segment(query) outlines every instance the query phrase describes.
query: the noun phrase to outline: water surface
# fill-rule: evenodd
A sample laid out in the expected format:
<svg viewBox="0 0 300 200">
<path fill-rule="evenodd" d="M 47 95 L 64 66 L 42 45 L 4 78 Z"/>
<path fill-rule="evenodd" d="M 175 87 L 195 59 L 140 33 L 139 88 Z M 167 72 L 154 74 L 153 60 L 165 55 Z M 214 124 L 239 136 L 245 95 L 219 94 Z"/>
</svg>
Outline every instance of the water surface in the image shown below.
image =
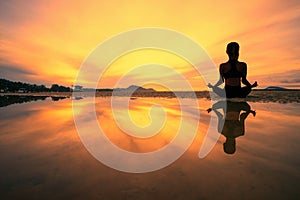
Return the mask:
<svg viewBox="0 0 300 200">
<path fill-rule="evenodd" d="M 275 103 L 247 102 L 252 110 L 256 110 L 256 116 L 249 114 L 245 121 L 244 134 L 236 138 L 236 151 L 233 155 L 226 154 L 223 150 L 223 144 L 226 139 L 224 135 L 220 135 L 217 143 L 206 157 L 201 160 L 197 155 L 205 137 L 211 115 L 215 115 L 214 111 L 208 114 L 206 110 L 212 106 L 211 102 L 205 99 L 199 99 L 200 119 L 198 131 L 195 140 L 187 151 L 174 163 L 160 170 L 143 174 L 135 174 L 120 172 L 110 168 L 97 161 L 87 150 L 82 143 L 77 133 L 73 120 L 71 99 L 54 99 L 48 98 L 28 102 L 6 105 L 0 108 L 0 156 L 1 160 L 0 171 L 0 199 L 24 198 L 39 199 L 150 199 L 264 199 L 268 198 L 277 199 L 299 199 L 300 195 L 300 138 L 299 134 L 300 124 L 299 103 L 291 103 L 283 104 Z M 96 101 L 97 118 L 107 136 L 113 143 L 126 150 L 136 152 L 149 152 L 164 146 L 171 141 L 180 123 L 180 116 L 178 100 L 167 98 L 137 98 L 130 101 L 130 113 L 135 123 L 141 126 L 145 126 L 152 122 L 148 112 L 151 105 L 160 104 L 164 107 L 167 114 L 166 124 L 157 135 L 148 139 L 141 139 L 132 137 L 125 134 L 117 126 L 112 116 L 109 97 L 99 98 Z M 194 113 L 190 112 L 192 123 Z M 77 103 L 84 102 L 81 98 Z"/>
</svg>

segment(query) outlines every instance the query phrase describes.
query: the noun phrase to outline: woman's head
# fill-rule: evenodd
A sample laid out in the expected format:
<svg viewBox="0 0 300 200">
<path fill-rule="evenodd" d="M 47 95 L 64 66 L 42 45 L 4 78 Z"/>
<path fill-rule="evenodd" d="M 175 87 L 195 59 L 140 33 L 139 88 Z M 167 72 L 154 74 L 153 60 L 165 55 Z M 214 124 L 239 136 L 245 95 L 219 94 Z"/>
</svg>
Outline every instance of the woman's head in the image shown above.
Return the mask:
<svg viewBox="0 0 300 200">
<path fill-rule="evenodd" d="M 223 149 L 225 153 L 230 154 L 234 154 L 236 150 L 236 143 L 234 138 L 226 138 L 226 142 L 224 143 L 223 144 Z"/>
<path fill-rule="evenodd" d="M 228 55 L 230 60 L 235 59 L 233 60 L 237 60 L 239 56 L 239 44 L 236 42 L 231 42 L 227 45 L 226 52 Z"/>
</svg>

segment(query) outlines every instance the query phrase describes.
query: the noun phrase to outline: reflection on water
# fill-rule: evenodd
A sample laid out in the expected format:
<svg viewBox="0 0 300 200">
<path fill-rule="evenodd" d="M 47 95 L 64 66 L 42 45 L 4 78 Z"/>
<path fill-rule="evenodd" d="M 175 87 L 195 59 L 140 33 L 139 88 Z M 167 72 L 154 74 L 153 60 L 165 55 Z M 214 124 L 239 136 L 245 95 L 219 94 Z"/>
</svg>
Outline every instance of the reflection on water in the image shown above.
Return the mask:
<svg viewBox="0 0 300 200">
<path fill-rule="evenodd" d="M 95 109 L 99 110 L 97 118 L 94 111 L 95 107 L 93 98 L 82 101 L 76 101 L 73 103 L 74 117 L 79 135 L 83 143 L 95 158 L 104 163 L 108 166 L 124 172 L 141 173 L 158 170 L 174 162 L 183 154 L 193 141 L 196 135 L 199 121 L 199 111 L 197 99 L 185 98 L 187 99 L 174 99 L 170 100 L 161 98 L 139 98 L 133 100 L 129 98 L 119 97 L 106 98 L 106 101 L 101 100 L 101 104 Z"/>
<path fill-rule="evenodd" d="M 32 101 L 43 100 L 44 100 L 48 97 L 46 96 L 26 96 L 10 95 L 6 95 L 4 96 L 0 96 L 0 107 L 4 107 L 13 104 L 18 104 Z"/>
<path fill-rule="evenodd" d="M 33 96 L 25 95 L 27 96 L 17 95 L 0 95 L 0 107 L 4 107 L 13 104 L 19 104 L 32 101 L 44 100 L 50 96 Z M 58 101 L 66 98 L 68 97 L 60 96 L 51 96 L 52 101 Z"/>
<path fill-rule="evenodd" d="M 51 96 L 52 101 L 58 101 L 66 98 L 68 97 L 60 96 Z"/>
<path fill-rule="evenodd" d="M 257 113 L 251 109 L 250 105 L 246 102 L 236 102 L 228 100 L 228 101 L 222 100 L 224 101 L 219 101 L 216 103 L 212 105 L 212 107 L 207 110 L 209 114 L 209 112 L 214 111 L 218 118 L 218 126 L 217 128 L 219 133 L 226 137 L 226 141 L 223 144 L 223 149 L 225 153 L 230 154 L 234 154 L 236 150 L 236 138 L 245 134 L 245 121 L 248 116 L 251 113 L 254 117 Z"/>
<path fill-rule="evenodd" d="M 227 111 L 228 115 L 226 119 L 222 110 L 222 103 L 213 105 L 207 99 L 199 99 L 200 121 L 197 135 L 192 145 L 184 155 L 171 165 L 161 170 L 144 174 L 131 174 L 119 172 L 109 168 L 94 159 L 82 144 L 74 126 L 71 103 L 70 99 L 55 101 L 48 97 L 43 101 L 35 101 L 30 103 L 16 104 L 0 108 L 0 156 L 1 160 L 0 171 L 0 199 L 32 198 L 37 199 L 165 199 L 265 199 L 297 199 L 300 195 L 299 189 L 300 185 L 300 137 L 298 133 L 300 128 L 299 104 L 257 103 L 244 103 L 229 105 Z M 174 137 L 173 131 L 177 130 L 180 116 L 177 99 L 157 98 L 137 98 L 130 102 L 130 113 L 135 123 L 141 125 L 147 125 L 150 121 L 148 114 L 149 106 L 158 103 L 163 105 L 167 113 L 167 122 L 158 134 L 148 140 L 130 137 L 118 128 L 111 116 L 110 103 L 110 98 L 96 98 L 97 119 L 106 130 L 108 138 L 121 148 L 136 152 L 147 152 L 162 147 Z M 224 137 L 228 134 L 232 137 L 243 135 L 237 138 L 236 152 L 233 157 L 223 153 L 224 136 L 221 136 L 212 151 L 203 159 L 199 159 L 197 155 L 207 129 L 211 114 L 218 117 L 217 112 L 224 116 L 218 118 L 225 121 Z M 256 118 L 252 116 L 250 110 L 257 110 Z M 209 106 L 216 112 L 206 113 Z M 229 124 L 226 130 L 226 122 L 228 118 L 232 119 Z M 194 113 L 189 113 L 192 121 Z M 76 112 L 88 112 L 83 109 Z M 231 124 L 235 124 L 237 128 L 232 128 Z M 78 103 L 82 102 L 79 98 Z"/>
<path fill-rule="evenodd" d="M 128 151 L 140 153 L 145 152 L 151 152 L 161 148 L 168 144 L 173 140 L 182 124 L 182 107 L 189 107 L 191 99 L 186 99 L 182 101 L 181 107 L 177 99 L 153 98 L 139 98 L 130 101 L 129 108 L 129 112 L 122 107 L 121 103 L 114 107 L 115 117 L 112 111 L 111 98 L 107 98 L 97 102 L 96 106 L 98 121 L 103 131 L 112 143 Z M 193 134 L 190 127 L 198 123 L 196 113 L 192 112 L 193 108 L 190 107 L 189 113 L 185 113 L 185 115 L 189 120 L 186 124 L 186 133 L 184 134 L 186 137 Z M 164 113 L 157 111 L 152 107 L 156 105 L 160 105 L 164 109 Z M 129 115 L 133 123 L 128 123 L 127 118 L 127 112 Z M 117 102 L 121 102 L 123 98 L 115 97 Z M 118 118 L 118 125 L 116 122 L 115 118 Z M 148 137 L 150 133 L 153 137 Z"/>
</svg>

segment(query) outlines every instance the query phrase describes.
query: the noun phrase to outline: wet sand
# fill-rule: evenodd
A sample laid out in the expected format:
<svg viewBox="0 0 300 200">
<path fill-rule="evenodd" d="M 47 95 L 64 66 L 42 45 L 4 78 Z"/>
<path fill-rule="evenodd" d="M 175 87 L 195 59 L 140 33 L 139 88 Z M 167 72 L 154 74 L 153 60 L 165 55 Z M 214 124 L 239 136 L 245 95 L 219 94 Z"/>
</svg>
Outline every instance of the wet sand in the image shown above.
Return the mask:
<svg viewBox="0 0 300 200">
<path fill-rule="evenodd" d="M 162 199 L 299 199 L 300 195 L 300 137 L 298 133 L 300 128 L 300 116 L 299 112 L 300 104 L 296 103 L 289 103 L 283 104 L 278 101 L 269 103 L 257 102 L 248 102 L 257 113 L 255 117 L 251 115 L 245 121 L 245 135 L 238 138 L 236 143 L 237 149 L 235 155 L 228 155 L 223 152 L 223 143 L 226 139 L 221 135 L 213 149 L 204 159 L 199 159 L 198 154 L 201 145 L 211 116 L 205 110 L 212 105 L 206 98 L 199 100 L 201 116 L 199 131 L 193 143 L 185 154 L 172 164 L 160 170 L 143 174 L 133 174 L 117 171 L 106 166 L 95 159 L 84 147 L 76 131 L 73 120 L 70 98 L 54 102 L 49 99 L 12 105 L 0 108 L 1 113 L 0 120 L 1 131 L 0 136 L 0 156 L 1 160 L 0 171 L 0 199 Z M 130 150 L 138 150 L 139 145 L 144 146 L 133 140 L 115 137 L 117 131 L 106 113 L 105 107 L 109 105 L 109 98 L 97 98 L 97 109 L 100 121 L 107 124 L 107 128 L 111 130 L 110 135 L 116 144 L 125 145 Z M 174 99 L 162 98 L 138 98 L 131 102 L 138 106 L 157 101 L 165 103 L 166 107 L 174 110 Z M 174 114 L 172 120 L 176 121 L 178 117 Z"/>
<path fill-rule="evenodd" d="M 257 90 L 250 93 L 247 98 L 237 99 L 239 101 L 262 102 L 268 102 L 289 103 L 294 103 L 292 102 L 300 103 L 300 90 L 273 91 Z M 195 94 L 197 98 L 212 99 L 210 98 L 216 99 L 220 98 L 213 94 L 211 98 L 209 91 L 196 91 L 195 93 L 191 92 L 181 92 L 181 91 L 173 93 L 174 92 L 165 92 L 136 92 L 132 94 L 128 92 L 124 92 L 114 93 L 115 96 L 121 96 L 144 97 L 167 98 L 177 98 L 175 97 L 184 98 L 195 98 Z M 108 92 L 102 91 L 104 92 L 73 92 L 75 93 L 69 92 L 52 92 L 30 93 L 0 93 L 0 96 L 10 95 L 11 96 L 35 96 L 56 97 L 65 97 L 69 98 L 73 96 L 76 97 L 89 97 L 93 96 L 100 97 L 108 97 L 112 96 L 112 92 Z"/>
</svg>

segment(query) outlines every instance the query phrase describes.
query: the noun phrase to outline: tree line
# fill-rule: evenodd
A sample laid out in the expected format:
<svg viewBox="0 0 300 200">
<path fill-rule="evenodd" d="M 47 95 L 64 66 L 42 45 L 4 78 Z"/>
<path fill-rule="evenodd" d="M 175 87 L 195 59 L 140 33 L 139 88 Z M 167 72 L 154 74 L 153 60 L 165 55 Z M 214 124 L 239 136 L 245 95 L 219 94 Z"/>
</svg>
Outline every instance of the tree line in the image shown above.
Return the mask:
<svg viewBox="0 0 300 200">
<path fill-rule="evenodd" d="M 3 92 L 25 92 L 23 93 L 30 92 L 70 92 L 73 90 L 69 87 L 67 87 L 56 84 L 51 84 L 53 85 L 49 88 L 44 85 L 39 85 L 26 83 L 20 82 L 15 82 L 8 80 L 4 79 L 0 79 L 0 91 Z"/>
</svg>

